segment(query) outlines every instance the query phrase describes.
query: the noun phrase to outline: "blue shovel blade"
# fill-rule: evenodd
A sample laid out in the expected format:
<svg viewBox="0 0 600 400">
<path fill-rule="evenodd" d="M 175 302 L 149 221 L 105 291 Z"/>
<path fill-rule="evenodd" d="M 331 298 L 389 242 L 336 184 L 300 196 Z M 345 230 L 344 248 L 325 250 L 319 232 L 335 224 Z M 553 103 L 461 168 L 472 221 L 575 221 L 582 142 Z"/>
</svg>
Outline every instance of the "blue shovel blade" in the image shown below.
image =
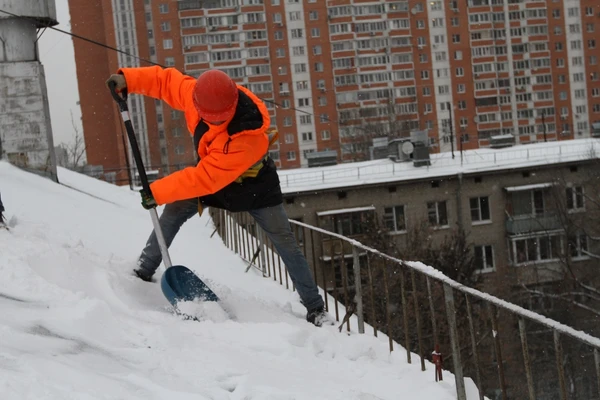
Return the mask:
<svg viewBox="0 0 600 400">
<path fill-rule="evenodd" d="M 217 296 L 203 281 L 188 268 L 180 265 L 176 265 L 167 269 L 163 275 L 161 281 L 161 288 L 164 295 L 171 304 L 176 307 L 178 302 L 185 301 L 220 301 Z"/>
</svg>

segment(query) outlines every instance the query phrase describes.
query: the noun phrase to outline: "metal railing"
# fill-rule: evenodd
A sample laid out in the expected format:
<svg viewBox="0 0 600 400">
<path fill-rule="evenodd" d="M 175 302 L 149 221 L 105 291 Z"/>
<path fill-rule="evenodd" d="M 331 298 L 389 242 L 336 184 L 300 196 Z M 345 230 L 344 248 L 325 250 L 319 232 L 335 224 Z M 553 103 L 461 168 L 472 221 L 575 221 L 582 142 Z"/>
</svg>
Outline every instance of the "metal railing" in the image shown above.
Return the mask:
<svg viewBox="0 0 600 400">
<path fill-rule="evenodd" d="M 390 352 L 399 342 L 405 348 L 407 361 L 411 364 L 417 355 L 423 372 L 429 366 L 433 368 L 436 380 L 443 379 L 441 366 L 427 361 L 452 361 L 443 367 L 454 373 L 458 400 L 466 400 L 466 388 L 473 380 L 481 399 L 558 399 L 565 400 L 578 399 L 593 400 L 600 399 L 600 339 L 450 279 L 435 269 L 417 262 L 406 262 L 381 252 L 352 239 L 290 219 L 295 235 L 311 267 L 314 278 L 323 291 L 327 310 L 341 323 L 339 329 L 351 330 L 354 325 L 359 333 L 364 333 L 367 326 L 375 337 L 380 333 L 387 335 Z M 293 285 L 282 262 L 267 235 L 258 227 L 247 213 L 231 213 L 222 210 L 210 209 L 216 229 L 227 247 L 249 262 L 247 270 L 255 267 L 265 276 L 292 290 Z"/>
</svg>

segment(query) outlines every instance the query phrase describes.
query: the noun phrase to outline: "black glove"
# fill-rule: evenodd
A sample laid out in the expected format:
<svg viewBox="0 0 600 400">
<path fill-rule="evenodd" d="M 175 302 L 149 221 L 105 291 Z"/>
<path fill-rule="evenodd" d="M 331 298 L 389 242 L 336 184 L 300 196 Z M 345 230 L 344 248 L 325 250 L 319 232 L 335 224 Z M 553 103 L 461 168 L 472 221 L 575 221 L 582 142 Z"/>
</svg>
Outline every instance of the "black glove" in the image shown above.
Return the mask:
<svg viewBox="0 0 600 400">
<path fill-rule="evenodd" d="M 120 74 L 112 74 L 106 82 L 107 87 L 111 88 L 110 87 L 110 83 L 114 81 L 116 93 L 117 92 L 118 93 L 127 88 L 127 84 L 124 75 Z"/>
<path fill-rule="evenodd" d="M 157 204 L 151 192 L 146 194 L 145 190 L 141 189 L 140 192 L 142 200 L 141 203 L 143 207 L 147 210 L 158 207 L 157 206 Z"/>
</svg>

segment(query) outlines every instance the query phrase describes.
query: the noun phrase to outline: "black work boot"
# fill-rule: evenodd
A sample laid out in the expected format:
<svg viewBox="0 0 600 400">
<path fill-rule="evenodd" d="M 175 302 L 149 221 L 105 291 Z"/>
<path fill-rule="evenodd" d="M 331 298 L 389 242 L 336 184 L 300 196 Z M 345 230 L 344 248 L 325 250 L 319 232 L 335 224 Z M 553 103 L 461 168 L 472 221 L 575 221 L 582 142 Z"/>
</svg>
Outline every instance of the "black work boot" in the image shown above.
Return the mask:
<svg viewBox="0 0 600 400">
<path fill-rule="evenodd" d="M 147 271 L 141 268 L 137 268 L 133 270 L 133 271 L 136 276 L 142 280 L 148 282 L 152 282 L 153 280 L 152 281 L 153 274 L 148 273 Z"/>
<path fill-rule="evenodd" d="M 313 324 L 318 327 L 325 325 L 333 325 L 334 321 L 329 314 L 325 311 L 323 306 L 322 306 L 315 309 L 308 311 L 306 318 L 307 321 Z"/>
<path fill-rule="evenodd" d="M 133 271 L 135 275 L 136 276 L 142 280 L 148 282 L 153 282 L 152 278 L 154 274 L 154 272 L 150 272 L 147 268 L 144 268 L 144 267 L 141 260 L 138 260 L 136 268 L 135 267 Z"/>
</svg>

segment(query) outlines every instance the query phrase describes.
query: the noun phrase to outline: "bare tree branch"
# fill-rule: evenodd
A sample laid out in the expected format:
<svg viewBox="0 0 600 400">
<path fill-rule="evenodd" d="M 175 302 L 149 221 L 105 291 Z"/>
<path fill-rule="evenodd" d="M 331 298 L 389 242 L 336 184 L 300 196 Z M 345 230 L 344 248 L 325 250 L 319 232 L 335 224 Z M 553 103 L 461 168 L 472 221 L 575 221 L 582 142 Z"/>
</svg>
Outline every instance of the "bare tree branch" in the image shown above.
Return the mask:
<svg viewBox="0 0 600 400">
<path fill-rule="evenodd" d="M 528 288 L 524 285 L 522 285 L 525 291 L 531 294 L 547 298 L 557 299 L 570 304 L 587 311 L 599 317 L 600 317 L 600 311 L 596 309 L 571 299 L 567 299 L 561 295 L 547 293 L 533 289 Z"/>
</svg>

